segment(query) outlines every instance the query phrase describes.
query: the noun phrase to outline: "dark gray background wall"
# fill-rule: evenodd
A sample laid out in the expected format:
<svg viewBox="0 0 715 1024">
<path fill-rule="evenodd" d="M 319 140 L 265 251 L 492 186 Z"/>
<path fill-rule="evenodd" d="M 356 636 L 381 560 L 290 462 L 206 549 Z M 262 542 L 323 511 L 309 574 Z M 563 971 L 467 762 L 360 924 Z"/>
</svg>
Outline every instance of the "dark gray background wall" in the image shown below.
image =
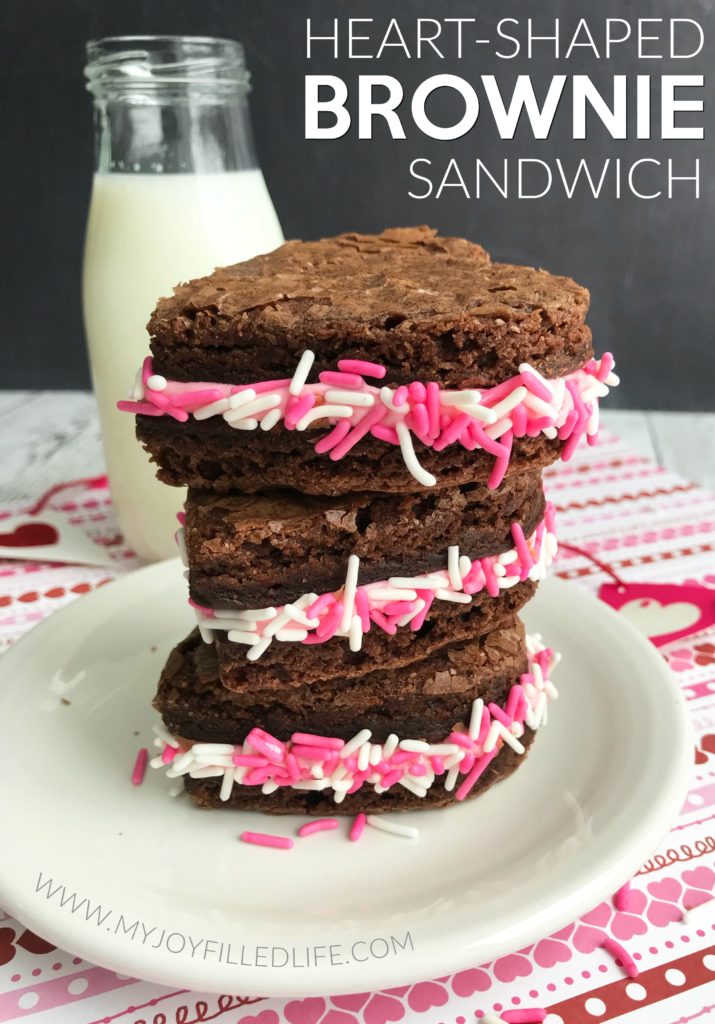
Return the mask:
<svg viewBox="0 0 715 1024">
<path fill-rule="evenodd" d="M 383 130 L 371 141 L 358 141 L 354 134 L 336 142 L 303 140 L 303 76 L 307 71 L 340 74 L 352 83 L 359 73 L 392 73 L 403 80 L 406 96 L 426 76 L 447 71 L 471 77 L 494 72 L 505 89 L 519 73 L 530 73 L 539 85 L 556 73 L 585 73 L 605 84 L 614 73 L 701 73 L 712 67 L 715 5 L 711 0 L 655 0 L 647 4 L 618 0 L 556 0 L 537 6 L 527 0 L 380 0 L 42 0 L 4 0 L 0 6 L 0 110 L 3 158 L 0 162 L 0 227 L 5 268 L 1 277 L 0 386 L 62 388 L 88 385 L 79 298 L 83 232 L 92 167 L 91 111 L 82 76 L 85 39 L 110 34 L 163 33 L 211 34 L 238 38 L 245 44 L 254 83 L 252 107 L 259 156 L 287 237 L 317 237 L 347 229 L 378 230 L 387 225 L 429 222 L 442 231 L 481 241 L 497 259 L 533 263 L 574 277 L 592 290 L 592 323 L 597 349 L 614 348 L 624 382 L 613 403 L 632 407 L 712 409 L 715 191 L 712 180 L 712 137 L 704 142 L 614 141 L 595 123 L 586 142 L 572 142 L 568 120 L 561 120 L 547 141 L 535 141 L 521 128 L 512 142 L 499 141 L 492 123 L 481 117 L 476 130 L 457 142 L 433 142 L 408 129 L 408 140 L 394 143 Z M 558 63 L 545 51 L 530 61 L 470 57 L 460 62 L 408 61 L 393 52 L 389 62 L 304 60 L 305 16 L 329 26 L 334 15 L 374 17 L 384 23 L 394 14 L 406 25 L 412 17 L 476 17 L 487 36 L 500 17 L 563 18 L 563 27 L 574 26 L 581 15 L 597 27 L 608 17 L 694 17 L 708 33 L 706 52 L 694 61 L 652 61 L 640 66 L 630 50 L 607 63 L 583 55 Z M 424 155 L 441 167 L 452 154 L 469 170 L 476 156 L 498 167 L 504 156 L 574 161 L 584 155 L 598 167 L 608 155 L 628 163 L 643 156 L 674 157 L 685 169 L 701 156 L 702 190 L 699 202 L 683 187 L 672 200 L 592 199 L 581 190 L 570 202 L 559 192 L 540 200 L 467 199 L 452 188 L 441 200 L 410 200 L 410 159 Z"/>
</svg>

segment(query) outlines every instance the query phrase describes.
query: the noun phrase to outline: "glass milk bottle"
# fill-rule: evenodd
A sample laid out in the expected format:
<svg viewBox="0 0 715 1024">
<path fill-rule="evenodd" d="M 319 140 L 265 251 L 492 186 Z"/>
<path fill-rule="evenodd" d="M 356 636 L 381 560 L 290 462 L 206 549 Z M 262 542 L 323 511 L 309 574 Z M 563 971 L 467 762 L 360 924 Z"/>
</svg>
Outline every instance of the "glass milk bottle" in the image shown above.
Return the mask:
<svg viewBox="0 0 715 1024">
<path fill-rule="evenodd" d="M 148 351 L 147 321 L 159 297 L 171 294 L 172 286 L 277 247 L 284 238 L 253 149 L 247 99 L 249 80 L 240 43 L 199 37 L 118 37 L 89 42 L 86 74 L 94 102 L 96 160 L 86 239 L 83 279 L 84 319 L 111 490 L 121 528 L 127 541 L 145 561 L 174 555 L 175 517 L 183 502 L 184 491 L 157 482 L 153 466 L 134 436 L 134 416 L 117 411 L 115 402 L 126 397 L 136 371 Z"/>
</svg>

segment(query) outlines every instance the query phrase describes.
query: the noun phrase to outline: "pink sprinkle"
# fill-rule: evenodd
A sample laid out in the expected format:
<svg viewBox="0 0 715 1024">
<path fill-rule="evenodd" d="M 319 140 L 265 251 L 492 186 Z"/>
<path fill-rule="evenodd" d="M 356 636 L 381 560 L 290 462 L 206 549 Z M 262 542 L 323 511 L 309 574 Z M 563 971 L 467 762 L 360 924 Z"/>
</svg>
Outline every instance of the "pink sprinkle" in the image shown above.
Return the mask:
<svg viewBox="0 0 715 1024">
<path fill-rule="evenodd" d="M 324 371 L 319 374 L 319 380 L 329 387 L 334 387 L 352 389 L 357 389 L 361 388 L 364 382 L 361 376 L 357 374 L 346 372 L 341 370 L 340 372 L 330 371 Z"/>
<path fill-rule="evenodd" d="M 483 746 L 491 724 L 491 716 L 487 707 L 484 707 L 482 713 L 482 719 L 478 735 L 476 741 L 478 745 Z"/>
<path fill-rule="evenodd" d="M 394 407 L 402 407 L 408 399 L 409 395 L 409 391 L 408 387 L 404 385 L 400 385 L 395 391 L 392 399 Z"/>
<path fill-rule="evenodd" d="M 447 742 L 455 744 L 471 753 L 475 751 L 475 745 L 473 740 L 466 734 L 453 731 L 448 737 Z"/>
<path fill-rule="evenodd" d="M 524 406 L 519 403 L 512 411 L 511 417 L 513 433 L 515 437 L 522 437 L 527 431 L 527 421 L 528 419 L 526 410 Z"/>
<path fill-rule="evenodd" d="M 612 353 L 606 351 L 601 358 L 600 362 L 600 366 L 596 374 L 598 380 L 603 383 L 615 365 L 615 361 Z"/>
<path fill-rule="evenodd" d="M 632 905 L 631 883 L 629 881 L 622 886 L 613 896 L 613 903 L 617 911 L 627 912 Z"/>
<path fill-rule="evenodd" d="M 184 410 L 168 407 L 165 411 L 167 415 L 173 418 L 179 422 L 187 422 L 188 418 L 188 413 Z"/>
<path fill-rule="evenodd" d="M 487 435 L 481 423 L 474 420 L 470 424 L 469 428 L 481 448 L 496 457 L 503 456 L 505 452 L 504 445 L 499 442 L 494 440 Z"/>
<path fill-rule="evenodd" d="M 306 837 L 318 832 L 332 830 L 338 828 L 339 823 L 336 818 L 322 818 L 305 824 L 298 829 L 298 835 L 301 837 Z"/>
<path fill-rule="evenodd" d="M 354 600 L 355 604 L 355 609 L 360 618 L 363 633 L 369 632 L 371 624 L 370 619 L 370 615 L 369 600 L 366 591 L 360 586 L 356 591 Z"/>
<path fill-rule="evenodd" d="M 472 769 L 475 763 L 475 756 L 468 752 L 462 759 L 459 764 L 459 772 L 464 775 L 467 775 Z"/>
<path fill-rule="evenodd" d="M 292 781 L 296 781 L 300 779 L 301 775 L 301 770 L 296 758 L 290 751 L 286 756 L 285 764 L 289 775 Z"/>
<path fill-rule="evenodd" d="M 171 396 L 171 405 L 181 408 L 187 408 L 191 406 L 198 408 L 204 405 L 209 404 L 219 400 L 223 397 L 223 392 L 219 387 L 189 391 Z"/>
<path fill-rule="evenodd" d="M 249 755 L 241 753 L 234 753 L 232 756 L 232 763 L 236 766 L 242 766 L 254 768 L 258 767 L 262 768 L 267 766 L 268 762 L 266 757 L 255 755 Z"/>
<path fill-rule="evenodd" d="M 429 418 L 426 406 L 422 403 L 417 403 L 412 406 L 410 415 L 408 418 L 408 426 L 411 424 L 415 432 L 419 435 L 429 436 Z"/>
<path fill-rule="evenodd" d="M 521 565 L 520 579 L 524 580 L 528 576 L 529 570 L 534 566 L 534 560 L 525 538 L 521 525 L 517 523 L 513 523 L 511 527 L 511 532 Z"/>
<path fill-rule="evenodd" d="M 247 786 L 261 786 L 266 782 L 270 780 L 274 771 L 270 766 L 252 768 L 244 777 L 243 784 Z"/>
<path fill-rule="evenodd" d="M 412 765 L 409 773 L 413 776 L 418 777 L 426 775 L 427 769 L 425 765 L 419 762 Z"/>
<path fill-rule="evenodd" d="M 488 480 L 488 489 L 496 489 L 501 485 L 508 468 L 511 452 L 513 437 L 512 431 L 502 435 L 501 441 L 505 451 L 497 457 Z"/>
<path fill-rule="evenodd" d="M 147 384 L 149 377 L 153 375 L 153 360 L 151 356 L 147 356 L 143 361 L 141 374 L 142 384 L 145 389 L 147 388 Z"/>
<path fill-rule="evenodd" d="M 287 429 L 291 430 L 295 429 L 297 422 L 316 404 L 316 399 L 314 395 L 310 393 L 306 393 L 297 398 L 292 396 L 292 400 L 288 404 L 284 416 L 284 424 Z"/>
<path fill-rule="evenodd" d="M 466 413 L 461 413 L 443 430 L 433 447 L 435 451 L 441 451 L 446 447 L 454 443 L 471 424 L 472 418 Z"/>
<path fill-rule="evenodd" d="M 416 403 L 424 403 L 426 398 L 427 393 L 424 384 L 418 381 L 415 381 L 410 384 L 408 388 L 411 402 Z"/>
<path fill-rule="evenodd" d="M 355 359 L 343 359 L 338 361 L 339 370 L 346 373 L 354 373 L 378 379 L 384 378 L 387 372 L 385 367 L 379 364 L 365 360 Z"/>
<path fill-rule="evenodd" d="M 500 722 L 506 729 L 510 728 L 512 722 L 503 709 L 494 703 L 490 703 L 488 706 L 490 712 L 493 718 Z"/>
<path fill-rule="evenodd" d="M 546 402 L 551 402 L 553 397 L 549 389 L 535 374 L 528 370 L 521 372 L 519 376 L 521 382 L 532 394 Z"/>
<path fill-rule="evenodd" d="M 291 739 L 294 744 L 304 744 L 315 748 L 322 747 L 332 750 L 340 750 L 344 745 L 344 740 L 336 737 L 329 737 L 318 735 L 297 732 L 292 735 Z"/>
<path fill-rule="evenodd" d="M 213 609 L 202 606 L 195 601 L 190 597 L 188 599 L 188 604 L 196 610 L 200 612 L 204 615 L 208 617 L 214 617 L 214 613 Z"/>
<path fill-rule="evenodd" d="M 402 765 L 412 761 L 417 756 L 414 752 L 401 749 L 398 749 L 391 757 L 390 762 L 392 766 Z"/>
<path fill-rule="evenodd" d="M 432 439 L 436 439 L 439 435 L 440 431 L 440 399 L 439 386 L 434 382 L 429 382 L 426 388 L 425 403 L 429 421 L 429 434 Z"/>
<path fill-rule="evenodd" d="M 323 641 L 330 639 L 339 628 L 343 611 L 343 601 L 335 601 L 316 629 L 316 635 Z"/>
<path fill-rule="evenodd" d="M 551 502 L 547 502 L 546 504 L 544 516 L 544 521 L 546 528 L 550 533 L 554 533 L 555 529 L 555 507 Z"/>
<path fill-rule="evenodd" d="M 603 941 L 601 945 L 616 958 L 620 960 L 621 965 L 629 977 L 634 978 L 639 975 L 639 971 L 635 962 L 631 956 L 623 946 L 613 938 L 607 936 Z"/>
<path fill-rule="evenodd" d="M 515 388 L 521 384 L 519 377 L 513 377 L 493 387 L 482 393 L 482 404 L 488 407 L 492 406 L 510 395 Z"/>
<path fill-rule="evenodd" d="M 186 520 L 186 513 L 182 510 L 177 513 L 176 516 L 177 520 L 182 528 L 185 524 Z"/>
<path fill-rule="evenodd" d="M 377 423 L 387 414 L 387 409 L 382 403 L 369 407 L 359 422 L 338 443 L 330 452 L 329 456 L 332 461 L 336 461 L 344 457 L 371 429 Z"/>
<path fill-rule="evenodd" d="M 429 611 L 430 607 L 435 599 L 433 590 L 428 591 L 418 590 L 417 593 L 419 598 L 424 601 L 424 607 L 412 618 L 410 625 L 412 631 L 418 631 L 422 626 Z"/>
<path fill-rule="evenodd" d="M 324 747 L 315 747 L 297 744 L 294 744 L 291 751 L 295 756 L 307 760 L 321 762 L 325 761 L 328 756 L 328 750 Z"/>
<path fill-rule="evenodd" d="M 293 840 L 287 837 L 280 836 L 249 831 L 245 831 L 240 834 L 240 839 L 244 842 L 255 845 L 283 849 L 289 849 L 293 848 L 294 844 Z"/>
<path fill-rule="evenodd" d="M 142 784 L 145 775 L 148 762 L 148 749 L 143 747 L 138 751 L 132 773 L 131 780 L 133 785 L 138 786 Z"/>
<path fill-rule="evenodd" d="M 268 733 L 261 729 L 254 727 L 246 737 L 246 741 L 253 747 L 261 753 L 273 764 L 282 764 L 285 756 L 285 745 L 280 741 Z"/>
<path fill-rule="evenodd" d="M 469 794 L 478 780 L 485 771 L 492 760 L 498 752 L 498 748 L 495 747 L 490 753 L 484 754 L 477 759 L 472 769 L 460 785 L 455 793 L 455 799 L 462 802 Z"/>
<path fill-rule="evenodd" d="M 505 707 L 506 716 L 511 720 L 513 720 L 520 703 L 523 696 L 523 688 L 518 684 L 516 684 L 511 687 Z"/>
<path fill-rule="evenodd" d="M 446 771 L 444 764 L 443 758 L 439 755 L 433 755 L 431 758 L 431 762 L 432 768 L 436 776 L 442 775 Z"/>
<path fill-rule="evenodd" d="M 523 1008 L 519 1009 L 502 1011 L 500 1014 L 501 1019 L 507 1024 L 540 1024 L 547 1018 L 547 1011 L 542 1008 Z"/>
<path fill-rule="evenodd" d="M 380 785 L 386 789 L 390 788 L 394 785 L 399 782 L 403 775 L 402 770 L 394 769 L 388 772 L 380 779 Z"/>
<path fill-rule="evenodd" d="M 351 424 L 348 418 L 342 418 L 333 429 L 316 443 L 314 447 L 316 453 L 323 454 L 332 450 L 338 443 L 344 439 L 351 429 Z"/>
<path fill-rule="evenodd" d="M 573 409 L 568 413 L 564 422 L 558 430 L 557 435 L 559 440 L 565 440 L 570 437 L 575 427 L 578 420 L 578 413 Z"/>
<path fill-rule="evenodd" d="M 282 379 L 251 383 L 233 387 L 231 390 L 233 394 L 243 391 L 249 388 L 253 390 L 257 395 L 263 393 L 284 388 L 291 384 L 291 378 Z"/>
<path fill-rule="evenodd" d="M 336 599 L 332 593 L 326 593 L 319 596 L 306 610 L 306 616 L 309 618 L 315 618 L 322 611 L 330 605 L 335 603 Z"/>
<path fill-rule="evenodd" d="M 161 757 L 163 764 L 169 764 L 174 758 L 179 751 L 179 747 L 167 743 L 164 747 Z"/>
<path fill-rule="evenodd" d="M 366 814 L 360 813 L 355 818 L 349 833 L 350 840 L 354 842 L 360 839 L 366 826 L 367 819 Z"/>
<path fill-rule="evenodd" d="M 486 557 L 481 560 L 482 569 L 484 574 L 487 591 L 491 597 L 495 597 L 499 596 L 499 586 L 498 579 L 494 572 L 493 566 L 494 558 Z"/>
<path fill-rule="evenodd" d="M 399 617 L 408 613 L 409 612 L 414 612 L 417 607 L 417 601 L 413 600 L 411 601 L 392 601 L 385 605 L 382 610 L 384 614 L 391 616 L 395 616 Z"/>
<path fill-rule="evenodd" d="M 371 428 L 370 434 L 375 437 L 387 443 L 395 445 L 399 445 L 399 436 L 394 428 L 385 426 L 381 424 L 377 424 Z"/>
<path fill-rule="evenodd" d="M 163 411 L 151 404 L 146 402 L 138 402 L 123 400 L 117 402 L 117 410 L 138 414 L 153 416 L 159 416 L 163 415 Z"/>
<path fill-rule="evenodd" d="M 386 616 L 376 609 L 372 609 L 371 612 L 371 618 L 382 630 L 390 635 L 394 635 L 397 631 L 397 627 L 386 618 Z"/>
</svg>

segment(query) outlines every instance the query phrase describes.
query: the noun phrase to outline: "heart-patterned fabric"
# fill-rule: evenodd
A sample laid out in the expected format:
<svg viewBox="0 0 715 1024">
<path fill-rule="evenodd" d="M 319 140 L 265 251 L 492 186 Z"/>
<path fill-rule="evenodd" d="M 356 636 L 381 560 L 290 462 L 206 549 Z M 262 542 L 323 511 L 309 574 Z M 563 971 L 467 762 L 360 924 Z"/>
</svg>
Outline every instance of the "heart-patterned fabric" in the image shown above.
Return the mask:
<svg viewBox="0 0 715 1024">
<path fill-rule="evenodd" d="M 715 627 L 658 647 L 681 684 L 691 710 L 696 743 L 691 791 L 670 834 L 634 879 L 627 910 L 616 910 L 609 900 L 560 931 L 496 961 L 448 976 L 381 992 L 293 1000 L 171 991 L 113 974 L 57 949 L 0 912 L 0 1023 L 28 1018 L 35 1024 L 195 1024 L 208 1020 L 237 1024 L 471 1024 L 481 1016 L 534 1007 L 547 1010 L 546 1024 L 574 1024 L 611 1020 L 669 1024 L 715 1018 L 715 901 L 684 924 L 682 908 L 702 905 L 715 894 Z M 547 493 L 557 507 L 559 536 L 611 566 L 622 579 L 633 584 L 683 584 L 715 590 L 715 495 L 664 471 L 608 436 L 597 447 L 580 449 L 569 463 L 556 466 L 546 474 Z M 118 535 L 107 491 L 95 485 L 59 492 L 46 507 L 66 515 L 112 554 L 112 570 L 11 561 L 0 563 L 0 646 L 5 646 L 58 607 L 137 565 Z M 596 591 L 608 578 L 584 555 L 564 550 L 556 564 L 556 572 Z M 624 945 L 637 962 L 641 975 L 633 982 L 600 946 L 607 935 Z M 661 624 L 659 608 L 629 605 L 625 613 L 647 632 Z M 685 629 L 686 611 L 680 607 L 662 622 L 673 631 Z M 3 520 L 28 510 L 17 508 L 0 511 L 0 533 Z"/>
</svg>

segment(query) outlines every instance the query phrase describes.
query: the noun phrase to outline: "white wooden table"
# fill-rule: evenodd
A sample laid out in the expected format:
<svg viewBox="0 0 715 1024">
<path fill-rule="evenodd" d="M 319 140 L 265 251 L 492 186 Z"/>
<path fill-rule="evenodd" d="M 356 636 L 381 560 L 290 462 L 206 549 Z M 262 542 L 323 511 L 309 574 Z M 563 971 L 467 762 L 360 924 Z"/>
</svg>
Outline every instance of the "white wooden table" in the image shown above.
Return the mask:
<svg viewBox="0 0 715 1024">
<path fill-rule="evenodd" d="M 55 483 L 100 474 L 103 470 L 103 458 L 95 403 L 92 394 L 80 391 L 34 392 L 5 391 L 0 394 L 0 504 L 28 502 Z M 603 414 L 603 427 L 617 434 L 634 449 L 692 481 L 715 488 L 715 413 L 628 412 L 610 411 L 606 408 Z"/>
</svg>

